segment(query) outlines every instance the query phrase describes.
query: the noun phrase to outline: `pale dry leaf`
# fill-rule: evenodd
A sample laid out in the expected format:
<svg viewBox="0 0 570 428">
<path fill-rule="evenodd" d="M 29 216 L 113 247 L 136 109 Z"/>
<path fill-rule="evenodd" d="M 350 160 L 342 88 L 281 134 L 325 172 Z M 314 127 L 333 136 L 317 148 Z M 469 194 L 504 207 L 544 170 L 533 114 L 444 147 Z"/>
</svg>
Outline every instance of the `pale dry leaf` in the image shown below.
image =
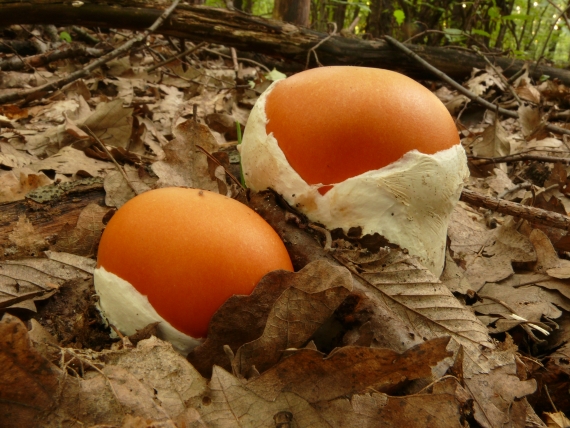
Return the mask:
<svg viewBox="0 0 570 428">
<path fill-rule="evenodd" d="M 318 351 L 310 349 L 300 349 L 281 360 L 278 364 L 246 384 L 248 389 L 269 400 L 275 399 L 282 392 L 293 392 L 311 403 L 327 401 L 365 391 L 369 389 L 381 392 L 392 390 L 404 382 L 420 379 L 431 379 L 432 375 L 431 368 L 452 354 L 446 348 L 450 338 L 444 337 L 425 342 L 412 348 L 401 354 L 388 349 L 348 346 L 337 348 L 327 356 Z"/>
<path fill-rule="evenodd" d="M 41 158 L 57 154 L 60 149 L 69 145 L 75 142 L 75 137 L 67 132 L 67 127 L 64 123 L 57 126 L 49 127 L 46 131 L 31 135 L 24 136 L 26 140 L 25 149 L 33 155 Z"/>
<path fill-rule="evenodd" d="M 458 202 L 451 215 L 448 230 L 448 235 L 451 242 L 450 249 L 453 253 L 454 259 L 463 260 L 468 256 L 478 253 L 488 240 L 490 232 L 484 224 L 484 220 L 481 214 L 475 211 L 469 206 L 462 202 Z"/>
<path fill-rule="evenodd" d="M 18 221 L 8 235 L 8 240 L 13 244 L 9 250 L 12 254 L 25 254 L 35 256 L 42 251 L 47 249 L 48 245 L 45 240 L 34 227 L 25 214 L 21 214 L 18 219 Z"/>
<path fill-rule="evenodd" d="M 502 90 L 504 89 L 504 85 L 494 70 L 488 68 L 484 71 L 475 68 L 472 73 L 472 77 L 466 82 L 466 85 L 471 92 L 478 96 L 481 96 L 491 88 L 493 87 L 497 87 Z"/>
<path fill-rule="evenodd" d="M 203 394 L 207 386 L 207 382 L 192 366 L 187 360 L 174 350 L 170 344 L 155 337 L 140 341 L 135 349 L 129 352 L 112 354 L 105 358 L 107 364 L 112 364 L 127 370 L 143 385 L 154 392 L 155 399 L 170 418 L 175 419 L 186 410 L 186 402 L 192 398 Z"/>
<path fill-rule="evenodd" d="M 516 288 L 509 284 L 488 283 L 477 293 L 482 300 L 475 303 L 473 307 L 476 312 L 494 318 L 502 315 L 502 320 L 500 316 L 494 326 L 489 326 L 489 330 L 493 333 L 501 333 L 509 330 L 520 324 L 521 320 L 513 320 L 512 314 L 522 317 L 529 321 L 540 323 L 543 316 L 552 319 L 558 318 L 562 315 L 562 311 L 555 305 L 548 291 L 538 287 L 530 285 Z M 497 302 L 497 301 L 505 303 L 503 304 Z"/>
<path fill-rule="evenodd" d="M 446 261 L 444 270 L 439 280 L 452 292 L 466 295 L 472 287 L 465 275 L 465 271 L 458 266 L 450 255 L 449 250 L 446 251 Z"/>
<path fill-rule="evenodd" d="M 518 94 L 520 98 L 524 100 L 529 101 L 535 104 L 540 104 L 541 99 L 541 95 L 538 89 L 528 81 L 526 80 L 520 82 L 520 83 L 515 89 L 516 93 Z"/>
<path fill-rule="evenodd" d="M 117 99 L 107 103 L 99 103 L 94 112 L 81 123 L 78 123 L 80 127 L 89 129 L 104 144 L 128 149 L 132 128 L 133 119 L 132 116 L 133 108 L 127 108 L 123 107 L 123 99 Z"/>
<path fill-rule="evenodd" d="M 279 361 L 286 349 L 302 347 L 322 324 L 330 317 L 352 290 L 352 280 L 349 271 L 343 268 L 335 267 L 324 261 L 315 261 L 305 267 L 300 273 L 310 280 L 299 281 L 283 292 L 275 302 L 269 314 L 264 332 L 260 338 L 240 346 L 232 362 L 232 367 L 235 373 L 246 375 L 254 365 L 260 374 Z"/>
<path fill-rule="evenodd" d="M 467 258 L 467 263 L 466 276 L 476 291 L 486 282 L 498 282 L 514 274 L 512 263 L 516 262 L 521 263 L 528 263 L 536 260 L 536 254 L 533 246 L 529 239 L 517 231 L 514 227 L 506 226 L 501 226 L 489 232 L 489 238 L 481 249 L 480 253 L 472 258 Z"/>
<path fill-rule="evenodd" d="M 570 419 L 567 418 L 563 412 L 559 412 L 553 413 L 545 412 L 544 415 L 548 428 L 565 428 L 570 427 Z"/>
<path fill-rule="evenodd" d="M 184 93 L 175 87 L 162 84 L 158 84 L 157 87 L 164 96 L 158 100 L 158 103 L 148 106 L 151 108 L 153 115 L 153 122 L 166 134 L 174 133 L 174 130 L 178 124 L 176 123 L 177 118 L 181 117 L 184 108 L 188 101 L 184 99 Z"/>
<path fill-rule="evenodd" d="M 511 423 L 515 426 L 523 426 L 526 418 L 526 403 L 522 398 L 533 393 L 536 389 L 536 379 L 520 380 L 517 374 L 517 367 L 515 359 L 517 347 L 508 335 L 507 340 L 503 343 L 492 353 L 487 356 L 491 370 L 487 373 L 464 378 L 466 388 L 474 398 L 474 416 L 476 420 L 482 427 L 489 428 L 501 427 Z"/>
<path fill-rule="evenodd" d="M 521 125 L 522 129 L 523 136 L 526 138 L 533 134 L 541 125 L 541 120 L 540 111 L 538 108 L 528 105 L 521 105 L 518 109 L 519 121 Z"/>
<path fill-rule="evenodd" d="M 186 186 L 217 192 L 217 182 L 210 179 L 206 155 L 195 147 L 199 146 L 212 153 L 217 145 L 208 127 L 192 120 L 188 120 L 175 127 L 173 131 L 175 138 L 164 147 L 165 159 L 152 164 L 152 169 L 160 179 L 157 183 L 158 187 L 179 186 Z"/>
<path fill-rule="evenodd" d="M 79 256 L 74 254 L 64 253 L 53 251 L 45 251 L 44 253 L 48 259 L 61 263 L 62 265 L 71 267 L 90 274 L 93 274 L 94 270 L 96 267 L 96 261 L 90 258 Z"/>
<path fill-rule="evenodd" d="M 118 171 L 112 171 L 108 173 L 104 180 L 105 196 L 105 205 L 112 206 L 119 208 L 136 195 L 140 194 L 152 189 L 159 178 L 151 176 L 143 169 L 136 168 L 133 166 L 126 164 L 122 167 L 129 181 L 130 186 L 126 181 L 122 173 Z M 132 187 L 137 190 L 135 194 Z"/>
<path fill-rule="evenodd" d="M 84 171 L 93 177 L 103 177 L 107 171 L 115 169 L 113 163 L 100 161 L 86 156 L 84 152 L 70 147 L 64 147 L 57 153 L 47 158 L 29 165 L 29 168 L 36 172 L 45 171 L 54 171 L 61 174 L 67 175 L 71 175 L 75 174 L 79 171 Z"/>
<path fill-rule="evenodd" d="M 23 151 L 18 150 L 8 143 L 0 142 L 0 165 L 6 168 L 17 168 L 24 167 L 32 162 L 37 159 Z"/>
<path fill-rule="evenodd" d="M 387 255 L 373 265 L 367 262 L 366 271 L 357 274 L 385 296 L 384 300 L 389 308 L 410 326 L 417 335 L 425 340 L 446 336 L 450 336 L 454 339 L 450 344 L 450 349 L 457 350 L 460 344 L 464 347 L 469 358 L 467 373 L 486 371 L 485 358 L 481 355 L 480 347 L 493 348 L 486 328 L 469 309 L 462 305 L 444 285 L 428 270 L 415 259 L 410 257 L 403 258 L 400 250 L 391 250 Z M 359 266 L 358 259 L 348 252 L 342 251 L 342 255 L 350 263 Z"/>
<path fill-rule="evenodd" d="M 53 181 L 43 173 L 37 173 L 26 167 L 23 168 L 17 168 L 10 171 L 0 171 L 0 203 L 11 202 L 24 199 L 27 193 L 40 187 L 49 185 Z"/>
<path fill-rule="evenodd" d="M 510 155 L 511 150 L 507 132 L 497 119 L 493 124 L 488 126 L 483 132 L 472 144 L 472 150 L 474 155 L 482 157 L 492 158 Z M 501 164 L 500 168 L 506 170 L 506 166 Z M 492 165 L 489 169 L 493 169 Z"/>
<path fill-rule="evenodd" d="M 494 168 L 492 176 L 488 177 L 484 180 L 488 185 L 495 193 L 497 195 L 499 195 L 515 186 L 512 181 L 504 171 L 498 168 Z M 517 196 L 517 194 L 521 197 L 524 196 L 525 190 L 521 188 L 516 194 L 514 193 L 509 194 L 509 199 Z"/>
<path fill-rule="evenodd" d="M 75 279 L 86 279 L 90 277 L 88 273 L 53 260 L 37 258 L 14 261 L 6 261 L 0 262 L 0 307 L 8 307 L 23 301 L 43 299 L 52 295 L 61 286 L 66 282 Z"/>
<path fill-rule="evenodd" d="M 463 417 L 461 407 L 468 406 L 467 399 L 460 401 L 458 397 L 469 396 L 454 379 L 447 379 L 439 383 L 449 384 L 446 389 L 437 383 L 432 394 L 418 394 L 410 396 L 392 397 L 382 393 L 372 392 L 365 394 L 352 395 L 348 398 L 340 398 L 325 402 L 317 403 L 313 405 L 333 428 L 358 427 L 376 428 L 395 427 L 418 428 L 463 428 L 461 421 Z"/>
<path fill-rule="evenodd" d="M 283 419 L 293 421 L 299 427 L 331 428 L 329 423 L 325 421 L 311 405 L 295 394 L 286 392 L 280 394 L 273 400 L 268 400 L 250 391 L 238 379 L 219 367 L 214 367 L 213 374 L 208 390 L 202 396 L 191 399 L 189 404 L 197 410 L 208 427 L 216 428 L 235 427 L 276 427 L 276 421 Z"/>
</svg>

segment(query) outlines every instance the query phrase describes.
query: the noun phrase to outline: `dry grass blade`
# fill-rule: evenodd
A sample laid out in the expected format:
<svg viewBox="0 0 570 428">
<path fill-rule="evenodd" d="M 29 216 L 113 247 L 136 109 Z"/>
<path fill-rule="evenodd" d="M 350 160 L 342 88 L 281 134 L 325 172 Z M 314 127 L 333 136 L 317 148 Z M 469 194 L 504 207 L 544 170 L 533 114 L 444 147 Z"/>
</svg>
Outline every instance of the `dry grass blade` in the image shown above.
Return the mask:
<svg viewBox="0 0 570 428">
<path fill-rule="evenodd" d="M 435 276 L 414 259 L 396 250 L 388 250 L 373 256 L 355 251 L 345 251 L 337 253 L 336 258 L 345 265 L 359 278 L 380 292 L 385 304 L 402 319 L 406 321 L 423 340 L 446 336 L 451 336 L 456 343 L 455 348 L 462 344 L 466 350 L 468 374 L 488 371 L 485 360 L 482 356 L 480 347 L 493 348 L 486 328 L 473 312 L 459 302 L 444 284 L 439 281 Z"/>
</svg>

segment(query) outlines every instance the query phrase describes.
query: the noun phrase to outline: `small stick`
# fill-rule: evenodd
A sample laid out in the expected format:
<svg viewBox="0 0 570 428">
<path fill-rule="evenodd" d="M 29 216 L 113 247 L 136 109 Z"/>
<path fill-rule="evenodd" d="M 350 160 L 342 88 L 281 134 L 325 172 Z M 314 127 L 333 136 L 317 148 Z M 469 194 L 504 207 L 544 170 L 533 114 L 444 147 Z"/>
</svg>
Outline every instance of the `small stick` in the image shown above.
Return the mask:
<svg viewBox="0 0 570 428">
<path fill-rule="evenodd" d="M 337 34 L 337 24 L 334 22 L 329 23 L 333 26 L 333 27 L 332 31 L 328 34 L 328 36 L 324 38 L 320 41 L 308 51 L 305 69 L 309 69 L 309 64 L 311 53 L 313 53 L 316 61 L 319 66 L 323 66 L 320 62 L 317 55 L 316 50 L 316 49 L 332 37 Z"/>
<path fill-rule="evenodd" d="M 107 148 L 97 136 L 87 127 L 87 130 L 90 135 L 95 139 L 115 165 L 116 167 L 123 176 L 123 177 L 129 186 L 137 196 L 139 193 L 135 188 L 128 178 L 125 171 L 123 169 L 118 163 L 110 152 Z"/>
<path fill-rule="evenodd" d="M 499 107 L 476 95 L 452 79 L 444 73 L 433 66 L 409 49 L 404 45 L 391 37 L 385 35 L 384 38 L 386 40 L 394 46 L 401 50 L 424 66 L 424 67 L 457 90 L 466 96 L 471 100 L 483 106 L 488 109 L 512 118 L 518 119 L 519 117 L 517 112 L 509 110 Z M 570 135 L 570 130 L 553 125 L 547 124 L 544 128 L 555 133 Z"/>
<path fill-rule="evenodd" d="M 185 51 L 178 54 L 172 57 L 166 59 L 146 69 L 146 72 L 149 73 L 155 70 L 160 67 L 176 60 L 177 59 L 188 55 L 203 47 L 207 46 L 209 44 L 206 42 L 202 42 L 197 45 L 190 48 Z"/>
<path fill-rule="evenodd" d="M 233 182 L 237 184 L 242 190 L 245 190 L 245 188 L 238 179 L 223 166 L 218 159 L 217 159 L 212 155 L 204 148 L 198 145 L 195 147 L 202 151 L 205 155 L 215 163 L 223 168 L 225 172 L 230 178 Z"/>
<path fill-rule="evenodd" d="M 460 200 L 474 206 L 489 209 L 503 214 L 510 215 L 524 219 L 532 223 L 541 224 L 565 230 L 570 231 L 570 217 L 550 211 L 538 208 L 532 207 L 509 201 L 483 195 L 472 190 L 464 189 L 460 197 Z"/>
<path fill-rule="evenodd" d="M 532 160 L 538 161 L 545 162 L 570 164 L 570 158 L 560 158 L 552 156 L 546 156 L 523 154 L 515 154 L 506 156 L 493 158 L 486 157 L 468 156 L 469 161 L 474 165 L 483 165 L 503 163 L 509 163 L 521 161 Z"/>
</svg>

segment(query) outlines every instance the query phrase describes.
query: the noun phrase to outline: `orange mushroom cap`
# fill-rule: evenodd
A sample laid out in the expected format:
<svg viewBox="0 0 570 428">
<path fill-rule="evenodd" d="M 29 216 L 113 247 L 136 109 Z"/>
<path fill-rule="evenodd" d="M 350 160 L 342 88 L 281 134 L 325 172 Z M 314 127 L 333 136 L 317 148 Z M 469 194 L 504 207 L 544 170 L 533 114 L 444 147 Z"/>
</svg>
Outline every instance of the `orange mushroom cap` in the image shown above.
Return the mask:
<svg viewBox="0 0 570 428">
<path fill-rule="evenodd" d="M 158 314 L 180 331 L 195 338 L 205 337 L 211 317 L 228 298 L 235 294 L 250 294 L 260 279 L 268 272 L 279 269 L 293 271 L 290 259 L 283 243 L 275 231 L 257 213 L 237 201 L 215 193 L 195 189 L 179 188 L 163 188 L 144 193 L 131 200 L 118 210 L 107 225 L 101 240 L 98 253 L 98 266 L 130 283 L 142 294 L 146 296 Z"/>
<path fill-rule="evenodd" d="M 335 184 L 368 171 L 379 169 L 399 159 L 408 152 L 415 149 L 424 154 L 433 154 L 459 144 L 459 138 L 454 121 L 445 107 L 437 97 L 419 83 L 401 74 L 386 70 L 372 68 L 338 66 L 313 69 L 299 73 L 277 83 L 267 97 L 265 111 L 268 121 L 266 128 L 268 134 L 272 132 L 292 168 L 309 184 Z"/>
</svg>

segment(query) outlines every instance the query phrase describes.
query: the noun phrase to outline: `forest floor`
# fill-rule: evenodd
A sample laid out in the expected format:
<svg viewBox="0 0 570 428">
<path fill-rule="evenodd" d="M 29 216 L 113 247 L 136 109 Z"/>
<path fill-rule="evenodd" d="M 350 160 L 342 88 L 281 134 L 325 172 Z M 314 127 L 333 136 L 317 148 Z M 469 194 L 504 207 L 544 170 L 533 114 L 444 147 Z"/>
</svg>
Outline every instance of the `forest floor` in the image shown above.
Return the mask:
<svg viewBox="0 0 570 428">
<path fill-rule="evenodd" d="M 0 53 L 0 95 L 25 93 L 25 98 L 0 105 L 0 316 L 0 427 L 46 426 L 189 427 L 200 426 L 357 427 L 570 426 L 564 415 L 570 413 L 570 227 L 563 226 L 570 211 L 569 147 L 570 88 L 552 80 L 532 81 L 526 68 L 508 82 L 497 67 L 475 70 L 462 85 L 466 90 L 519 116 L 499 115 L 439 81 L 422 81 L 445 105 L 454 118 L 468 157 L 471 175 L 464 188 L 499 201 L 509 201 L 528 215 L 516 217 L 459 201 L 450 219 L 446 266 L 440 280 L 399 248 L 365 249 L 362 241 L 335 236 L 327 243 L 323 229 L 312 229 L 269 194 L 255 196 L 241 188 L 238 138 L 259 95 L 282 74 L 220 45 L 194 44 L 152 35 L 57 90 L 47 91 L 40 87 L 85 69 L 89 63 L 126 44 L 134 36 L 132 32 L 23 26 L 2 28 L 1 40 L 28 43 L 43 54 Z M 294 255 L 295 273 L 275 271 L 262 280 L 252 295 L 229 299 L 212 320 L 207 340 L 185 358 L 159 338 L 154 324 L 132 336 L 111 338 L 98 310 L 93 278 L 100 235 L 114 212 L 136 195 L 157 187 L 190 186 L 221 193 L 251 205 L 277 229 Z M 545 210 L 559 221 L 543 216 Z"/>
</svg>

